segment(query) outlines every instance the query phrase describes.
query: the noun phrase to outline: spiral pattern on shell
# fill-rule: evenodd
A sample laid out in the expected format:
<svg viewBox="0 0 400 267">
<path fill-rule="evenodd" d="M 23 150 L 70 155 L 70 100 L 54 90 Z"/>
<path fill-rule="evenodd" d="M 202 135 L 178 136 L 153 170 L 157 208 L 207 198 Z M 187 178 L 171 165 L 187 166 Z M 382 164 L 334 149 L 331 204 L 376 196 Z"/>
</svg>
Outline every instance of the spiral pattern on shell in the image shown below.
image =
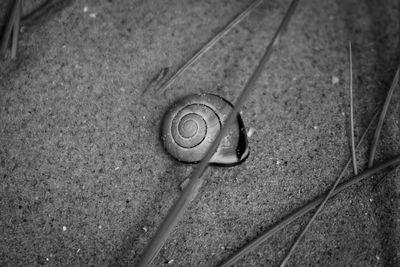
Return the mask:
<svg viewBox="0 0 400 267">
<path fill-rule="evenodd" d="M 175 158 L 182 162 L 195 163 L 201 160 L 217 136 L 227 116 L 232 109 L 232 105 L 226 100 L 216 95 L 210 94 L 195 94 L 184 98 L 174 104 L 165 116 L 162 128 L 162 139 L 166 150 Z M 235 136 L 229 136 L 224 138 L 220 145 L 221 149 L 217 150 L 215 157 L 212 158 L 211 163 L 230 164 L 235 164 L 241 160 L 243 153 L 239 151 L 239 156 L 236 148 L 239 138 Z M 241 131 L 239 129 L 235 131 L 231 131 L 233 135 L 238 135 Z M 245 144 L 247 149 L 247 139 L 245 139 Z M 234 124 L 233 129 L 239 127 Z"/>
</svg>

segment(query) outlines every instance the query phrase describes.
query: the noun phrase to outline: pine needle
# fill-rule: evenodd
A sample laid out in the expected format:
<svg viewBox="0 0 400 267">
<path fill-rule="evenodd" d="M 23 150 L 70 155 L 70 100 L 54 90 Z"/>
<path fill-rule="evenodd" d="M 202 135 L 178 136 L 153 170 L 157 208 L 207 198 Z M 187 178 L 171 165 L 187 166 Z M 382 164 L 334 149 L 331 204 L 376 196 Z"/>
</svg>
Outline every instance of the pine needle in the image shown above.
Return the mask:
<svg viewBox="0 0 400 267">
<path fill-rule="evenodd" d="M 265 233 L 247 245 L 227 261 L 220 266 L 223 267 L 230 266 L 234 264 L 242 257 L 253 250 L 264 242 L 270 237 L 298 218 L 312 210 L 316 207 L 321 203 L 322 203 L 325 197 L 324 195 L 323 195 L 308 203 L 275 225 L 269 230 Z M 386 168 L 393 166 L 399 166 L 400 162 L 400 154 L 392 159 L 374 168 L 369 169 L 338 186 L 331 196 L 332 197 L 338 194 L 344 190 L 358 183 L 363 180 L 372 176 Z"/>
<path fill-rule="evenodd" d="M 336 188 L 339 184 L 344 175 L 347 168 L 347 164 L 345 169 L 344 168 L 332 187 L 320 205 L 317 210 L 309 221 L 306 226 L 300 234 L 295 240 L 289 251 L 286 255 L 280 266 L 283 267 L 285 266 L 296 248 L 310 227 L 324 207 L 326 203 L 334 192 Z M 353 163 L 354 171 L 354 175 L 357 175 L 357 165 L 355 161 L 356 159 L 355 153 L 354 136 L 353 121 L 352 117 L 353 113 L 352 106 L 352 89 L 350 89 L 351 109 L 350 115 L 351 119 L 351 143 Z M 351 63 L 351 44 L 349 41 L 349 58 Z M 350 73 L 352 67 L 350 63 Z M 352 88 L 351 84 L 349 88 Z"/>
<path fill-rule="evenodd" d="M 18 41 L 20 29 L 20 24 L 22 9 L 22 5 L 21 0 L 17 0 L 17 11 L 13 27 L 13 36 L 11 50 L 11 59 L 15 59 L 17 54 L 18 45 Z"/>
<path fill-rule="evenodd" d="M 400 64 L 397 69 L 391 85 L 385 100 L 378 123 L 373 139 L 370 151 L 368 166 L 370 169 L 373 165 L 378 142 L 380 137 L 380 135 L 389 105 L 394 91 L 397 86 L 399 81 L 400 71 Z"/>
<path fill-rule="evenodd" d="M 205 53 L 213 46 L 233 28 L 238 24 L 252 12 L 255 8 L 261 4 L 265 0 L 256 0 L 247 8 L 242 12 L 233 20 L 221 31 L 215 36 L 198 51 L 183 65 L 159 88 L 159 94 L 163 94 L 168 87 L 185 71 L 192 65 Z"/>
<path fill-rule="evenodd" d="M 248 244 L 229 259 L 223 264 L 220 266 L 230 266 L 237 262 L 241 257 L 250 252 L 265 241 L 274 234 L 288 225 L 298 218 L 307 213 L 316 207 L 320 204 L 319 208 L 315 213 L 302 233 L 304 235 L 305 232 L 311 224 L 313 219 L 323 207 L 327 201 L 327 200 L 348 187 L 354 184 L 363 179 L 364 179 L 381 170 L 383 165 L 387 168 L 387 165 L 383 164 L 378 167 L 373 170 L 375 171 L 369 170 L 359 175 L 354 177 L 350 180 L 337 187 L 337 186 L 344 175 L 352 160 L 351 157 L 343 168 L 341 173 L 337 179 L 334 185 L 325 196 L 326 197 L 322 196 L 310 202 L 299 209 L 275 225 L 265 233 L 260 236 L 253 241 Z M 375 113 L 357 145 L 356 150 L 361 145 L 378 114 L 376 111 Z M 400 161 L 400 157 L 397 157 L 397 160 Z M 300 234 L 298 241 L 301 236 Z"/>
<path fill-rule="evenodd" d="M 350 78 L 349 87 L 350 93 L 349 91 L 350 97 L 350 131 L 351 145 L 351 149 L 353 161 L 353 165 L 354 175 L 358 175 L 357 167 L 357 163 L 355 147 L 354 132 L 354 114 L 353 93 L 353 82 L 352 75 L 353 77 L 352 70 L 352 52 L 351 41 L 349 41 L 349 74 Z"/>
</svg>

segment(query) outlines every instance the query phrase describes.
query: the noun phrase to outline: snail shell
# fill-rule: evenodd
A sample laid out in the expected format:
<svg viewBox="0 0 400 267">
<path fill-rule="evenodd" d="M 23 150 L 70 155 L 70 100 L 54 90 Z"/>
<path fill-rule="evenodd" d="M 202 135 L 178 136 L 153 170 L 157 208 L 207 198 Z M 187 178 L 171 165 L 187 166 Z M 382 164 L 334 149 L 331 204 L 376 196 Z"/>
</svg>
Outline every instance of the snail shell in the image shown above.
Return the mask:
<svg viewBox="0 0 400 267">
<path fill-rule="evenodd" d="M 211 94 L 193 94 L 182 99 L 174 104 L 165 115 L 162 127 L 162 138 L 165 149 L 176 159 L 182 162 L 191 163 L 197 163 L 204 157 L 207 151 L 218 134 L 233 107 L 231 103 L 219 96 Z M 238 164 L 244 161 L 249 155 L 247 136 L 244 124 L 238 113 L 237 119 L 230 127 L 228 133 L 222 140 L 217 150 L 209 162 L 216 165 L 230 166 Z"/>
</svg>

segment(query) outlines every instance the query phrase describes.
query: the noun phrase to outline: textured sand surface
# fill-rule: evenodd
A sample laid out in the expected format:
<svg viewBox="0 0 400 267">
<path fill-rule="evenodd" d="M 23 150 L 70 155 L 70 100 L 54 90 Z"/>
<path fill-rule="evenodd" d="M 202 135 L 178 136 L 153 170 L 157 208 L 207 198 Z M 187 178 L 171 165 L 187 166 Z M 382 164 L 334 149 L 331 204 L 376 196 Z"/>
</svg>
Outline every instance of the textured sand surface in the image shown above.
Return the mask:
<svg viewBox="0 0 400 267">
<path fill-rule="evenodd" d="M 141 93 L 162 68 L 169 67 L 172 73 L 236 15 L 250 4 L 250 0 L 196 1 L 180 0 L 94 1 L 74 1 L 61 11 L 30 21 L 21 35 L 18 60 L 3 59 L 0 65 L 0 265 L 5 266 L 95 266 L 134 265 L 180 191 L 179 186 L 191 172 L 193 166 L 177 163 L 164 152 L 159 136 L 161 120 L 168 107 L 178 98 L 191 93 L 212 92 L 234 102 L 258 62 L 281 19 L 290 1 L 267 0 L 174 83 L 165 98 L 141 97 Z M 331 186 L 349 157 L 348 40 L 353 44 L 355 122 L 356 142 L 360 137 L 376 108 L 384 99 L 399 60 L 399 4 L 395 1 L 365 0 L 330 1 L 308 0 L 302 1 L 263 74 L 252 97 L 246 102 L 242 116 L 247 128 L 254 128 L 255 132 L 249 140 L 251 154 L 243 165 L 230 168 L 211 168 L 200 194 L 185 214 L 155 261 L 155 266 L 215 266 L 287 215 Z M 400 178 L 397 169 L 378 186 L 374 187 L 384 173 L 344 192 L 331 201 L 317 219 L 289 262 L 289 266 L 400 266 Z M 297 220 L 240 261 L 237 266 L 277 266 L 311 214 Z M 378 148 L 377 164 L 400 153 L 400 92 L 396 89 Z M 371 133 L 359 153 L 360 170 L 364 169 Z M 10 1 L 1 1 L 0 24 L 4 24 L 4 13 Z M 41 1 L 34 1 L 23 7 L 26 13 Z"/>
</svg>

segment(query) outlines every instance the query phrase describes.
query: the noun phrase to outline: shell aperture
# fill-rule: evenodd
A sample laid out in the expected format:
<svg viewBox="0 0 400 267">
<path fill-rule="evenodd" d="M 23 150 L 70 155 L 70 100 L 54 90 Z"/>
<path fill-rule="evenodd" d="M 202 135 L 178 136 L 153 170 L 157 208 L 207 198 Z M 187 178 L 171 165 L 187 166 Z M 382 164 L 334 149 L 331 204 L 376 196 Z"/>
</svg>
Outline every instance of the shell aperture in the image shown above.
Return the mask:
<svg viewBox="0 0 400 267">
<path fill-rule="evenodd" d="M 174 104 L 167 112 L 164 117 L 161 137 L 166 151 L 173 157 L 179 161 L 189 163 L 197 163 L 202 159 L 216 137 L 230 112 L 233 108 L 231 103 L 219 96 L 211 94 L 194 94 L 183 98 Z M 228 134 L 224 137 L 215 153 L 210 161 L 211 164 L 223 166 L 230 166 L 242 163 L 249 156 L 248 142 L 244 124 L 239 113 L 237 119 L 230 127 Z"/>
</svg>

